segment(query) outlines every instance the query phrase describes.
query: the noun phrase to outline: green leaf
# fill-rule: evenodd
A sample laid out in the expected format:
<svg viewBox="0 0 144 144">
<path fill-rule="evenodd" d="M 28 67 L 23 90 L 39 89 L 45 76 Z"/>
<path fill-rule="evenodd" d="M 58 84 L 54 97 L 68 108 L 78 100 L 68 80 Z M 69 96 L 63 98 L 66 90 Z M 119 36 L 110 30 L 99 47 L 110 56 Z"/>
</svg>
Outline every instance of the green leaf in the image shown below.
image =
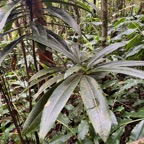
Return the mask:
<svg viewBox="0 0 144 144">
<path fill-rule="evenodd" d="M 137 56 L 139 52 L 144 49 L 144 44 L 139 44 L 139 45 L 129 50 L 131 51 L 126 54 L 126 58 L 128 58 L 129 57 L 137 54 Z"/>
<path fill-rule="evenodd" d="M 57 120 L 61 122 L 62 124 L 67 125 L 71 122 L 67 115 L 65 114 L 60 113 L 57 119 Z"/>
<path fill-rule="evenodd" d="M 2 62 L 12 49 L 20 42 L 27 36 L 25 35 L 24 35 L 19 38 L 13 41 L 9 44 L 1 51 L 0 52 L 0 66 Z"/>
<path fill-rule="evenodd" d="M 1 38 L 6 35 L 14 31 L 16 31 L 20 29 L 21 28 L 25 28 L 21 26 L 14 29 L 11 29 L 11 27 L 9 28 L 10 30 L 3 32 L 5 33 L 0 33 L 0 38 Z"/>
<path fill-rule="evenodd" d="M 35 35 L 39 34 L 40 35 L 45 39 L 51 39 L 57 43 L 58 43 L 64 47 L 65 49 L 69 51 L 69 48 L 67 44 L 62 37 L 61 37 L 52 31 L 48 29 L 45 28 L 45 27 L 38 23 L 33 22 L 31 23 L 31 27 L 33 30 L 33 35 L 37 36 Z"/>
<path fill-rule="evenodd" d="M 97 10 L 96 5 L 88 0 L 83 0 L 86 1 L 98 14 L 98 8 Z"/>
<path fill-rule="evenodd" d="M 78 61 L 77 60 L 74 55 L 65 49 L 66 48 L 62 46 L 64 45 L 59 45 L 61 44 L 57 43 L 54 41 L 53 40 L 42 37 L 40 36 L 42 35 L 36 34 L 38 35 L 29 36 L 29 39 L 31 39 L 46 46 L 51 48 L 56 51 L 61 53 L 69 58 L 74 61 Z"/>
<path fill-rule="evenodd" d="M 52 68 L 44 69 L 40 70 L 29 79 L 29 83 L 30 82 L 38 78 L 45 76 L 47 74 L 51 74 L 59 71 L 59 69 L 54 67 L 55 68 L 50 67 Z"/>
<path fill-rule="evenodd" d="M 44 106 L 51 95 L 56 88 L 60 83 L 59 83 L 53 87 L 43 95 L 34 107 L 30 113 L 24 124 L 22 132 L 23 135 L 27 134 L 34 131 L 36 127 L 37 128 L 39 126 L 42 114 L 42 109 L 43 111 Z"/>
<path fill-rule="evenodd" d="M 127 36 L 130 35 L 136 31 L 138 29 L 129 29 L 125 31 L 123 31 L 119 34 L 113 38 L 112 39 L 112 40 L 117 41 L 123 39 L 123 36 Z"/>
<path fill-rule="evenodd" d="M 45 105 L 44 108 L 41 121 L 40 128 L 40 138 L 44 138 L 49 131 L 52 127 L 58 116 L 62 109 L 65 105 L 69 98 L 73 92 L 75 88 L 79 82 L 81 78 L 81 76 L 79 75 L 74 75 L 70 77 L 69 77 L 61 84 L 57 87 Z"/>
<path fill-rule="evenodd" d="M 64 76 L 63 74 L 61 75 L 55 76 L 48 80 L 40 87 L 38 91 L 33 97 L 34 100 L 36 100 L 41 93 L 55 83 L 60 80 L 63 80 Z"/>
<path fill-rule="evenodd" d="M 102 67 L 104 68 L 99 68 L 95 69 L 95 72 L 99 72 L 102 71 L 100 72 L 104 71 L 118 73 L 120 73 L 132 76 L 137 77 L 143 79 L 144 79 L 144 71 L 135 69 L 134 68 L 124 67 Z"/>
<path fill-rule="evenodd" d="M 13 9 L 15 8 L 16 4 L 17 4 L 22 0 L 18 0 L 14 2 L 12 2 L 0 8 L 0 33 L 2 31 L 3 27 L 4 27 L 8 17 Z"/>
<path fill-rule="evenodd" d="M 64 78 L 66 78 L 71 75 L 75 72 L 77 72 L 82 69 L 82 67 L 78 65 L 76 65 L 72 67 L 67 70 L 64 75 Z"/>
<path fill-rule="evenodd" d="M 106 63 L 99 66 L 100 67 L 109 67 L 118 66 L 116 67 L 123 66 L 144 66 L 144 61 L 132 61 L 126 60 L 128 61 L 118 61 Z"/>
<path fill-rule="evenodd" d="M 91 60 L 88 65 L 88 67 L 91 67 L 95 65 L 95 62 L 96 64 L 98 60 L 103 57 L 111 53 L 119 48 L 120 48 L 126 45 L 126 43 L 125 42 L 122 42 L 118 43 L 112 44 L 108 46 L 99 52 L 97 53 L 96 54 Z"/>
<path fill-rule="evenodd" d="M 46 5 L 47 7 L 51 5 L 47 5 L 46 3 L 50 3 L 50 2 L 55 3 L 63 4 L 63 5 L 67 6 L 71 6 L 79 8 L 89 12 L 90 13 L 92 12 L 88 9 L 88 5 L 87 7 L 84 3 L 76 1 L 74 2 L 76 3 L 66 2 L 63 0 L 49 0 L 49 2 L 48 2 L 46 1 L 48 0 L 43 0 L 43 1 Z"/>
<path fill-rule="evenodd" d="M 141 109 L 140 109 L 136 111 L 126 112 L 122 115 L 123 117 L 132 118 L 144 118 L 144 112 L 142 107 Z"/>
<path fill-rule="evenodd" d="M 126 19 L 124 16 L 124 18 L 120 18 L 117 22 L 114 23 L 114 27 L 116 27 L 127 20 Z"/>
<path fill-rule="evenodd" d="M 120 127 L 116 132 L 115 132 L 111 135 L 107 142 L 107 144 L 119 144 L 120 142 L 120 140 L 125 128 L 125 126 Z"/>
<path fill-rule="evenodd" d="M 64 46 L 62 47 L 66 47 L 64 48 L 69 51 L 69 48 L 67 44 L 64 39 L 52 31 L 47 29 L 46 30 L 46 31 L 49 37 L 56 41 L 58 43 L 62 44 Z"/>
<path fill-rule="evenodd" d="M 88 76 L 83 76 L 80 82 L 80 90 L 83 102 L 87 112 L 90 120 L 94 128 L 96 133 L 98 133 L 101 138 L 102 138 L 105 143 L 110 133 L 111 127 L 111 120 L 110 111 L 108 107 L 108 105 L 104 96 L 102 90 L 99 85 L 92 77 Z"/>
<path fill-rule="evenodd" d="M 52 139 L 50 139 L 52 140 L 47 143 L 49 144 L 59 144 L 61 141 L 62 144 L 66 142 L 69 138 L 73 136 L 73 134 L 71 133 L 69 133 L 64 135 L 60 134 L 61 135 L 56 136 Z"/>
<path fill-rule="evenodd" d="M 144 137 L 144 120 L 143 120 L 137 124 L 134 128 L 131 133 L 130 139 L 133 141 L 140 139 Z"/>
<path fill-rule="evenodd" d="M 54 7 L 50 7 L 46 9 L 44 10 L 46 10 L 51 13 L 51 14 L 56 16 L 57 17 L 61 19 L 69 25 L 81 36 L 81 31 L 79 25 L 77 23 L 67 12 L 60 8 Z"/>
<path fill-rule="evenodd" d="M 83 140 L 88 133 L 89 130 L 89 126 L 88 121 L 84 120 L 82 120 L 78 127 L 78 138 L 81 140 Z"/>
<path fill-rule="evenodd" d="M 142 35 L 137 34 L 139 35 L 137 35 L 130 40 L 126 47 L 126 49 L 133 48 L 135 45 L 139 40 L 141 36 Z"/>
<path fill-rule="evenodd" d="M 124 94 L 126 92 L 133 87 L 139 86 L 137 85 L 139 84 L 143 84 L 144 82 L 144 80 L 140 79 L 129 79 L 124 81 L 122 86 L 120 86 L 120 88 L 114 95 L 114 97 L 120 96 Z"/>
</svg>

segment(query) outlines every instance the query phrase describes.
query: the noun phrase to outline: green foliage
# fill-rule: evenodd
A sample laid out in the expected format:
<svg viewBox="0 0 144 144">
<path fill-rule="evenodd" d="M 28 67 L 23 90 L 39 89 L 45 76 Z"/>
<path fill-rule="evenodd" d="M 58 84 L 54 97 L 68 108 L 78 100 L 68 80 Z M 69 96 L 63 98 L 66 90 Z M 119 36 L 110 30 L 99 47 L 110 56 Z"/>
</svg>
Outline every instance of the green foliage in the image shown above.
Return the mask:
<svg viewBox="0 0 144 144">
<path fill-rule="evenodd" d="M 142 107 L 144 106 L 143 93 L 144 72 L 143 69 L 144 64 L 143 57 L 143 16 L 129 17 L 122 17 L 111 22 L 109 26 L 107 46 L 101 50 L 100 43 L 101 22 L 99 18 L 95 17 L 88 12 L 92 6 L 97 12 L 97 8 L 89 1 L 84 2 L 82 1 L 73 2 L 52 0 L 48 2 L 44 0 L 45 7 L 44 11 L 48 12 L 46 20 L 52 23 L 47 27 L 35 22 L 28 23 L 27 11 L 26 16 L 22 14 L 22 5 L 17 6 L 22 1 L 15 1 L 0 8 L 1 14 L 0 18 L 1 32 L 1 37 L 5 42 L 0 44 L 2 47 L 0 51 L 0 65 L 1 79 L 0 79 L 3 95 L 6 95 L 14 104 L 7 103 L 7 105 L 13 108 L 19 114 L 19 127 L 22 122 L 22 136 L 28 138 L 30 143 L 34 141 L 34 133 L 38 131 L 42 143 L 56 144 L 71 143 L 91 144 L 95 143 L 118 144 L 125 138 L 124 143 L 133 141 L 143 137 L 143 122 L 144 116 Z M 43 52 L 47 49 L 53 54 L 54 64 L 40 64 L 43 69 L 34 73 L 39 60 L 33 56 L 37 56 L 34 47 L 36 45 L 30 46 L 34 43 L 42 47 L 38 48 Z M 10 127 L 6 128 L 7 122 L 3 121 L 1 125 L 1 129 L 3 134 L 0 140 L 6 143 L 10 136 L 14 137 L 19 144 L 20 141 L 13 135 L 14 125 L 10 123 Z M 74 19 L 75 15 L 71 16 L 71 10 L 75 9 L 78 15 L 79 7 L 87 18 L 83 18 L 79 25 Z M 17 64 L 18 71 L 12 69 L 7 72 L 9 63 L 13 64 L 17 59 L 9 52 L 13 52 L 18 55 L 18 59 L 19 64 Z M 4 101 L 1 107 L 4 115 L 9 115 Z M 23 19 L 23 25 L 19 27 L 15 27 L 15 22 L 18 22 Z M 28 104 L 32 101 L 33 108 L 29 114 L 28 109 Z M 7 36 L 12 37 L 12 41 L 9 43 L 6 42 Z M 61 27 L 66 34 L 61 34 Z M 25 74 L 24 65 L 26 68 L 27 78 Z M 70 29 L 66 29 L 72 27 L 76 34 Z M 22 55 L 20 47 L 22 47 L 23 55 Z M 65 39 L 61 37 L 65 35 Z M 24 57 L 25 62 L 22 61 Z"/>
</svg>

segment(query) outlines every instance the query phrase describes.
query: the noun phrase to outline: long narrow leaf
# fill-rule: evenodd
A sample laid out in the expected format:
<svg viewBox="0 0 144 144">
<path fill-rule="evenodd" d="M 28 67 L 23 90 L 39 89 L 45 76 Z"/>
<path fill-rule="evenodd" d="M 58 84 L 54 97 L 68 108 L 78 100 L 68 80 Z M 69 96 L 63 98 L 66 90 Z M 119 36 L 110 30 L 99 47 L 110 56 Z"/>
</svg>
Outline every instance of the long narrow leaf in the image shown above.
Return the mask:
<svg viewBox="0 0 144 144">
<path fill-rule="evenodd" d="M 46 75 L 47 74 L 52 74 L 59 71 L 59 68 L 57 68 L 53 67 L 55 68 L 45 69 L 40 70 L 29 79 L 29 83 L 30 82 L 36 79 Z"/>
<path fill-rule="evenodd" d="M 98 133 L 101 138 L 102 138 L 105 143 L 110 133 L 111 127 L 111 120 L 110 111 L 108 107 L 108 105 L 101 89 L 98 83 L 92 77 L 88 76 L 83 76 L 80 82 L 80 89 L 83 102 L 90 120 L 94 128 L 96 133 Z"/>
<path fill-rule="evenodd" d="M 60 8 L 54 7 L 50 7 L 46 9 L 44 10 L 46 10 L 51 13 L 51 14 L 56 16 L 57 17 L 61 19 L 69 25 L 81 36 L 81 31 L 79 25 L 77 23 L 67 12 Z"/>
<path fill-rule="evenodd" d="M 79 75 L 74 75 L 66 79 L 63 83 L 58 86 L 49 99 L 45 105 L 43 112 L 42 117 L 40 128 L 40 138 L 44 138 L 48 132 L 52 127 L 58 116 L 62 109 L 65 105 L 69 98 L 73 92 L 75 88 L 79 82 L 81 78 L 81 76 Z"/>
<path fill-rule="evenodd" d="M 45 28 L 41 25 L 37 23 L 33 22 L 31 25 L 31 27 L 33 31 L 33 36 L 29 37 L 29 38 L 34 40 L 35 41 L 44 45 L 51 48 L 55 51 L 57 51 L 61 53 L 69 58 L 74 61 L 77 61 L 76 57 L 71 53 L 67 49 L 64 44 L 64 42 L 60 43 L 60 41 L 59 40 L 61 39 L 58 40 L 48 38 L 47 34 L 48 35 L 47 31 L 48 32 L 46 28 Z"/>
<path fill-rule="evenodd" d="M 25 35 L 23 36 L 22 36 L 19 38 L 13 41 L 9 44 L 1 51 L 0 52 L 0 66 L 2 62 L 12 49 L 20 42 L 27 36 Z"/>
<path fill-rule="evenodd" d="M 137 77 L 143 79 L 144 79 L 144 71 L 135 69 L 134 68 L 124 67 L 105 67 L 101 68 L 95 69 L 96 70 L 92 72 L 98 72 L 102 71 L 100 72 L 104 71 L 109 72 L 120 73 L 132 76 Z"/>
<path fill-rule="evenodd" d="M 37 99 L 40 94 L 45 90 L 55 83 L 59 80 L 63 80 L 64 76 L 63 74 L 61 75 L 60 75 L 53 77 L 45 82 L 39 89 L 38 91 L 33 97 L 34 100 Z"/>
<path fill-rule="evenodd" d="M 44 106 L 51 95 L 56 88 L 60 83 L 59 83 L 53 87 L 47 92 L 43 95 L 41 99 L 39 100 L 30 113 L 24 124 L 22 132 L 23 135 L 27 134 L 35 130 L 36 127 L 39 126 L 41 118 L 43 107 L 44 109 Z"/>
<path fill-rule="evenodd" d="M 116 67 L 123 66 L 144 66 L 144 61 L 130 61 L 126 60 L 128 61 L 118 61 L 106 63 L 99 66 L 100 67 L 109 67 L 118 66 Z"/>
<path fill-rule="evenodd" d="M 69 51 L 68 45 L 67 44 L 62 37 L 61 37 L 52 31 L 47 29 L 46 31 L 48 35 L 49 36 L 55 40 L 57 42 L 61 44 L 65 47 L 65 49 Z"/>
<path fill-rule="evenodd" d="M 48 3 L 50 3 L 50 2 L 63 4 L 67 6 L 71 6 L 79 8 L 89 12 L 90 13 L 92 13 L 86 5 L 83 4 L 85 3 L 75 1 L 75 3 L 66 2 L 62 0 L 49 0 Z M 43 0 L 44 3 L 48 6 L 50 5 L 47 5 L 47 0 Z"/>
<path fill-rule="evenodd" d="M 131 132 L 130 140 L 131 139 L 133 141 L 138 140 L 144 137 L 144 120 L 143 120 L 137 124 L 133 129 Z"/>
<path fill-rule="evenodd" d="M 45 39 L 51 39 L 55 42 L 58 43 L 63 46 L 63 48 L 69 51 L 69 48 L 67 44 L 62 37 L 61 37 L 52 31 L 48 29 L 45 28 L 45 27 L 38 23 L 33 23 L 35 22 L 31 23 L 31 26 L 33 31 L 33 35 L 38 36 L 36 35 L 40 35 Z"/>
<path fill-rule="evenodd" d="M 2 31 L 3 27 L 4 27 L 8 17 L 13 9 L 15 8 L 16 4 L 17 4 L 22 0 L 18 0 L 14 2 L 12 2 L 6 5 L 1 8 L 0 9 L 0 33 Z"/>
<path fill-rule="evenodd" d="M 50 47 L 54 50 L 61 53 L 69 58 L 74 61 L 76 61 L 78 60 L 74 57 L 75 56 L 66 50 L 65 49 L 62 45 L 60 45 L 57 43 L 53 41 L 48 39 L 44 39 L 38 35 L 39 36 L 30 36 L 29 39 L 31 39 L 46 46 Z"/>
<path fill-rule="evenodd" d="M 91 60 L 88 65 L 90 67 L 95 65 L 94 62 L 95 62 L 104 56 L 105 56 L 111 53 L 119 48 L 121 48 L 121 47 L 126 45 L 126 43 L 122 42 L 118 43 L 112 44 L 108 46 L 99 52 L 97 53 L 96 54 Z"/>
</svg>

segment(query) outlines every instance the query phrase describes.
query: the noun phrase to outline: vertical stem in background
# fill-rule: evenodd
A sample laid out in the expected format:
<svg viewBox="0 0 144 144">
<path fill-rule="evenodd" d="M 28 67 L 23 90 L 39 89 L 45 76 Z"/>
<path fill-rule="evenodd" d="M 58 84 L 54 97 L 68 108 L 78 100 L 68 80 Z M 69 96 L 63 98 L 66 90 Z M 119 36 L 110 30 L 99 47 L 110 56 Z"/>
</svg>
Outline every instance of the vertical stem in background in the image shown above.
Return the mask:
<svg viewBox="0 0 144 144">
<path fill-rule="evenodd" d="M 38 69 L 36 57 L 35 44 L 33 40 L 32 41 L 32 48 L 33 54 L 34 64 L 36 72 L 38 71 Z M 33 19 L 33 14 L 32 5 L 32 1 L 30 0 L 26 0 L 26 5 L 29 9 L 30 11 L 30 20 L 32 23 Z"/>
<path fill-rule="evenodd" d="M 25 46 L 24 42 L 23 41 L 19 44 L 21 44 L 21 46 L 23 54 L 25 65 L 26 73 L 27 75 L 27 79 L 28 81 L 30 77 L 28 67 L 26 55 Z M 28 98 L 29 96 L 29 109 L 31 112 L 32 106 L 31 94 L 30 89 L 28 89 L 29 94 Z M 19 30 L 18 28 L 18 33 L 21 38 L 22 35 L 20 28 Z M 16 24 L 16 26 L 19 27 L 20 25 L 17 19 Z"/>
<path fill-rule="evenodd" d="M 28 81 L 30 77 L 28 67 L 26 55 L 25 46 L 24 42 L 23 41 L 19 44 L 21 44 L 21 46 L 23 54 L 25 65 L 26 72 Z M 32 109 L 32 105 L 31 94 L 30 89 L 28 89 L 29 95 L 29 109 L 31 110 Z M 18 18 L 15 23 L 16 27 L 20 27 L 20 22 L 19 24 Z M 21 38 L 22 34 L 21 29 L 18 29 L 18 34 Z M 22 5 L 21 6 L 22 8 Z"/>
<path fill-rule="evenodd" d="M 107 39 L 108 23 L 108 15 L 107 8 L 108 10 L 107 5 L 107 0 L 102 0 L 101 3 L 102 17 L 101 15 L 102 25 L 102 35 L 101 46 L 103 49 L 106 45 Z"/>
<path fill-rule="evenodd" d="M 137 14 L 139 15 L 140 13 L 141 15 L 144 8 L 144 0 L 141 0 L 140 7 Z"/>
<path fill-rule="evenodd" d="M 7 91 L 9 91 L 6 85 L 5 80 L 3 74 L 1 77 L 1 81 L 0 85 L 3 96 L 6 103 L 11 117 L 16 129 L 18 133 L 19 139 L 20 137 L 21 144 L 25 144 L 25 142 L 21 134 L 21 130 L 19 126 L 17 118 L 16 119 L 16 114 L 15 114 L 12 102 L 10 98 L 9 92 Z"/>
<path fill-rule="evenodd" d="M 93 0 L 94 5 L 96 5 L 96 0 Z M 95 15 L 96 14 L 96 10 L 94 10 Z"/>
</svg>

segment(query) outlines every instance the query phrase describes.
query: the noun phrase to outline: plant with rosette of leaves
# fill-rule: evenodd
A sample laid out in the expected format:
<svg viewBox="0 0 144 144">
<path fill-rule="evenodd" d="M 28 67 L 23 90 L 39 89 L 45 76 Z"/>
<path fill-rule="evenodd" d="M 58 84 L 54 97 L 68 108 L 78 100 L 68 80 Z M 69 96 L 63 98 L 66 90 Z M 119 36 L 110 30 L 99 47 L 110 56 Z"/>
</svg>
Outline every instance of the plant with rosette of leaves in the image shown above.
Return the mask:
<svg viewBox="0 0 144 144">
<path fill-rule="evenodd" d="M 41 70 L 30 78 L 31 86 L 48 77 L 50 78 L 39 88 L 38 92 L 34 95 L 34 99 L 36 99 L 44 92 L 45 92 L 43 96 L 39 99 L 31 112 L 28 117 L 24 125 L 23 130 L 23 134 L 29 133 L 33 131 L 40 125 L 40 138 L 44 138 L 51 129 L 52 128 L 60 113 L 66 104 L 71 95 L 74 93 L 75 89 L 79 92 L 90 121 L 95 131 L 101 138 L 105 143 L 109 136 L 112 124 L 112 113 L 109 108 L 106 98 L 100 85 L 99 86 L 99 81 L 100 77 L 109 73 L 121 73 L 126 75 L 133 76 L 139 78 L 144 79 L 144 71 L 137 69 L 131 67 L 134 66 L 144 66 L 144 61 L 116 61 L 106 62 L 106 56 L 120 48 L 125 46 L 126 42 L 115 43 L 110 45 L 93 55 L 89 54 L 85 51 L 81 50 L 77 47 L 70 48 L 65 41 L 59 38 L 58 41 L 56 41 L 46 35 L 41 36 L 42 33 L 46 33 L 47 29 L 46 29 L 40 25 L 33 24 L 34 29 L 33 31 L 33 35 L 28 37 L 31 39 L 52 49 L 53 53 L 61 53 L 61 59 L 66 57 L 68 60 L 66 67 L 56 67 Z"/>
</svg>

